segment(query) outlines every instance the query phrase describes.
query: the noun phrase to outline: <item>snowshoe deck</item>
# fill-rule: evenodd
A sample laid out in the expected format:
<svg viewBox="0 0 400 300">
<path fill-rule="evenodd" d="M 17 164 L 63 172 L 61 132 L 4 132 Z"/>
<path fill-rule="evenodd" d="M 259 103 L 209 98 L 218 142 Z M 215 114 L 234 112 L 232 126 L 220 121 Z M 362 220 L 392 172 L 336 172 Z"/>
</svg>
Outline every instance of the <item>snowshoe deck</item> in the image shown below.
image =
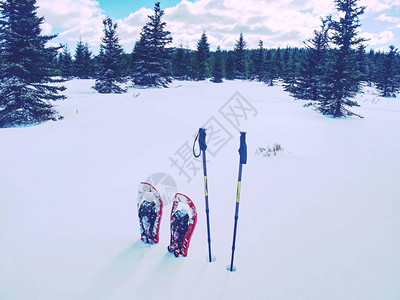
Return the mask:
<svg viewBox="0 0 400 300">
<path fill-rule="evenodd" d="M 197 222 L 197 215 L 196 208 L 193 202 L 186 196 L 182 194 L 178 193 L 175 196 L 172 207 L 171 212 L 170 220 L 171 236 L 170 244 L 167 249 L 177 257 L 181 255 L 185 257 L 187 256 L 191 238 Z"/>
<path fill-rule="evenodd" d="M 138 197 L 138 204 L 137 204 L 139 220 L 140 221 L 141 239 L 144 243 L 149 244 L 155 244 L 159 242 L 159 231 L 163 208 L 163 204 L 160 196 L 157 190 L 150 184 L 145 182 L 141 182 L 139 186 Z"/>
</svg>

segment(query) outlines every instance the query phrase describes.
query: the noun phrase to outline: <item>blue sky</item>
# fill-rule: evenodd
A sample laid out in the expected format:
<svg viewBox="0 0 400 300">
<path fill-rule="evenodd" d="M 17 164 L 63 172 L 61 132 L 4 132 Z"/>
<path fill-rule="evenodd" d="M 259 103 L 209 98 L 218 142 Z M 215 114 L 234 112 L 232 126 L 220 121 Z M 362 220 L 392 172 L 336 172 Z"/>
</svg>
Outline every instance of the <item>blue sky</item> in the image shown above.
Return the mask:
<svg viewBox="0 0 400 300">
<path fill-rule="evenodd" d="M 167 24 L 167 29 L 173 33 L 173 46 L 183 45 L 194 49 L 203 31 L 207 33 L 212 50 L 219 46 L 223 49 L 231 49 L 242 31 L 249 48 L 256 48 L 260 39 L 264 42 L 265 48 L 295 46 L 302 47 L 303 41 L 313 36 L 313 31 L 320 26 L 320 17 L 336 13 L 333 0 L 161 0 L 161 8 L 165 10 L 164 20 Z M 43 25 L 43 33 L 60 35 L 53 43 L 67 43 L 71 49 L 75 48 L 76 43 L 79 39 L 90 44 L 92 50 L 96 53 L 102 34 L 102 19 L 106 16 L 110 16 L 118 25 L 118 34 L 124 47 L 127 52 L 132 51 L 133 45 L 139 38 L 141 29 L 148 20 L 147 16 L 152 13 L 155 1 L 115 0 L 36 0 L 39 7 L 38 15 L 43 15 L 47 21 Z M 366 46 L 379 50 L 387 50 L 391 43 L 400 49 L 400 0 L 359 0 L 359 4 L 367 6 L 366 12 L 361 19 L 362 25 L 361 32 L 362 36 L 369 39 Z"/>
<path fill-rule="evenodd" d="M 152 1 L 122 0 L 99 0 L 100 7 L 111 17 L 117 19 L 122 18 L 127 16 L 127 12 L 130 12 L 138 10 L 143 7 L 149 8 L 153 8 L 156 1 L 150 0 Z M 160 0 L 163 9 L 168 7 L 172 7 L 178 4 L 181 0 Z"/>
</svg>

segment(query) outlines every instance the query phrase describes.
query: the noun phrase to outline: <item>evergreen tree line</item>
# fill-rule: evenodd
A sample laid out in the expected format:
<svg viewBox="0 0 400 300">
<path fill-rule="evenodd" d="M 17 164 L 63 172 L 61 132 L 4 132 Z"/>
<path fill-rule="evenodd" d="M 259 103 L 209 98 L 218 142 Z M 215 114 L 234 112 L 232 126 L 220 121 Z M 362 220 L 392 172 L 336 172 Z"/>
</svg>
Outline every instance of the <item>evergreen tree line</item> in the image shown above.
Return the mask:
<svg viewBox="0 0 400 300">
<path fill-rule="evenodd" d="M 308 57 L 313 57 L 316 63 L 319 61 L 319 56 L 313 56 L 314 51 L 308 48 L 288 47 L 289 48 L 254 49 L 244 50 L 245 73 L 244 79 L 265 82 L 270 85 L 274 85 L 279 79 L 290 84 L 290 79 L 297 78 L 301 75 L 301 69 L 309 62 Z M 174 79 L 183 81 L 187 80 L 194 81 L 217 78 L 229 80 L 238 79 L 235 75 L 235 50 L 223 50 L 209 51 L 209 55 L 199 68 L 198 51 L 181 46 L 177 48 L 169 48 L 167 58 L 171 64 L 170 74 Z M 385 73 L 388 78 L 389 82 L 399 80 L 400 68 L 400 53 L 394 46 L 390 46 L 389 52 L 376 51 L 372 49 L 366 52 L 364 47 L 358 49 L 356 64 L 360 70 L 363 81 L 370 86 L 374 84 L 378 85 L 385 80 Z M 53 75 L 59 75 L 65 78 L 94 79 L 96 75 L 96 67 L 98 63 L 98 56 L 92 54 L 87 43 L 79 41 L 73 56 L 66 45 L 55 61 L 54 71 Z M 119 59 L 122 73 L 129 77 L 134 71 L 135 53 L 122 53 Z M 325 55 L 330 56 L 331 49 L 326 49 Z"/>
<path fill-rule="evenodd" d="M 177 48 L 168 48 L 165 60 L 169 62 L 168 74 L 174 79 L 181 80 L 199 81 L 209 79 L 218 78 L 230 80 L 237 79 L 255 80 L 268 82 L 275 81 L 296 70 L 300 60 L 307 50 L 302 48 L 284 48 L 262 49 L 262 58 L 260 59 L 258 49 L 252 50 L 245 49 L 239 62 L 235 50 L 221 50 L 219 46 L 216 51 L 204 50 L 201 45 L 199 50 L 191 50 L 181 46 Z M 92 54 L 87 43 L 78 41 L 74 56 L 68 46 L 63 46 L 62 51 L 54 62 L 54 76 L 61 76 L 67 79 L 75 78 L 84 79 L 95 79 L 99 65 L 99 59 L 102 54 L 96 55 Z M 123 52 L 115 58 L 117 60 L 122 74 L 134 80 L 135 69 L 138 59 L 137 52 L 135 51 L 129 54 Z"/>
<path fill-rule="evenodd" d="M 339 19 L 328 16 L 322 19 L 321 29 L 314 32 L 314 38 L 307 41 L 305 49 L 264 49 L 262 40 L 257 50 L 248 50 L 242 32 L 236 42 L 233 50 L 224 52 L 218 47 L 215 53 L 211 52 L 206 33 L 203 32 L 198 42 L 196 52 L 181 47 L 177 49 L 166 48 L 172 41 L 171 33 L 165 30 L 166 23 L 161 20 L 164 14 L 159 2 L 155 3 L 154 14 L 147 16 L 150 20 L 143 28 L 132 54 L 132 70 L 115 69 L 116 61 L 113 67 L 104 65 L 101 61 L 121 58 L 122 51 L 116 31 L 117 26 L 110 19 L 104 20 L 104 35 L 100 49 L 100 57 L 97 68 L 95 89 L 101 92 L 124 92 L 123 88 L 108 88 L 126 81 L 128 74 L 136 86 L 147 87 L 167 87 L 173 77 L 183 80 L 204 80 L 210 77 L 212 82 L 219 83 L 226 79 L 257 80 L 273 86 L 276 80 L 281 79 L 285 82 L 285 88 L 294 98 L 315 101 L 314 105 L 321 113 L 335 117 L 356 116 L 363 117 L 348 109 L 359 104 L 352 99 L 362 91 L 363 82 L 374 82 L 384 97 L 393 97 L 398 93 L 400 84 L 398 51 L 392 45 L 389 53 L 365 54 L 365 40 L 359 36 L 360 18 L 367 7 L 357 5 L 359 0 L 334 0 Z"/>
<path fill-rule="evenodd" d="M 219 83 L 224 79 L 229 80 L 240 79 L 260 81 L 272 86 L 279 81 L 284 81 L 287 90 L 297 99 L 318 100 L 321 95 L 318 89 L 317 85 L 324 72 L 330 77 L 330 59 L 333 59 L 336 50 L 328 47 L 327 19 L 319 30 L 315 32 L 315 37 L 306 42 L 306 48 L 293 47 L 265 49 L 261 40 L 258 49 L 247 49 L 243 34 L 240 35 L 233 50 L 222 50 L 218 47 L 216 51 L 211 51 L 205 31 L 200 37 L 196 50 L 191 50 L 182 46 L 175 48 L 166 48 L 162 60 L 166 63 L 165 76 L 178 80 L 189 80 L 196 81 L 210 79 L 214 82 Z M 390 52 L 384 52 L 372 50 L 366 52 L 364 46 L 360 45 L 352 55 L 352 60 L 347 63 L 352 66 L 352 72 L 357 74 L 360 81 L 370 85 L 376 85 L 383 97 L 394 97 L 399 90 L 400 82 L 400 54 L 394 46 L 390 46 Z M 98 56 L 93 56 L 87 43 L 79 41 L 76 47 L 74 57 L 65 45 L 56 62 L 55 75 L 60 75 L 67 79 L 74 78 L 96 78 L 104 50 Z M 137 83 L 147 85 L 147 79 L 141 80 L 148 72 L 143 70 L 135 70 L 139 63 L 147 60 L 141 53 L 139 41 L 132 53 L 124 53 L 121 48 L 118 55 L 113 58 L 118 66 L 120 77 L 130 78 Z M 168 80 L 162 86 L 167 86 Z"/>
</svg>

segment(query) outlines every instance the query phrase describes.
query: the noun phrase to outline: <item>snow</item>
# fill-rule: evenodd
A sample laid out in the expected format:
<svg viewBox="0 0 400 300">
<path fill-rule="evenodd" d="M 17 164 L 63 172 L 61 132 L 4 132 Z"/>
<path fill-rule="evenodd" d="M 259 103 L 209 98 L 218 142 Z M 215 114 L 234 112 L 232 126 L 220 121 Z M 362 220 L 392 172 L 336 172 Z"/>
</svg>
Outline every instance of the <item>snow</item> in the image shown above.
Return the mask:
<svg viewBox="0 0 400 300">
<path fill-rule="evenodd" d="M 128 94 L 104 95 L 93 92 L 93 80 L 74 80 L 66 82 L 68 99 L 56 104 L 64 120 L 33 127 L 0 129 L 0 299 L 296 299 L 386 299 L 400 299 L 400 138 L 400 100 L 378 98 L 374 89 L 368 88 L 357 99 L 362 106 L 354 109 L 366 118 L 331 119 L 303 106 L 305 102 L 292 100 L 280 86 L 270 87 L 260 83 L 233 81 L 216 84 L 208 82 L 176 82 L 168 89 L 128 89 Z M 176 258 L 168 252 L 170 202 L 165 205 L 158 245 L 147 246 L 141 243 L 136 204 L 139 183 L 158 171 L 169 174 L 175 179 L 179 192 L 191 198 L 197 207 L 198 219 L 187 258 Z M 212 247 L 216 262 L 207 262 L 208 251 L 202 169 L 189 179 L 172 165 L 170 158 L 177 158 L 183 144 L 192 145 L 196 131 L 210 120 L 220 122 L 227 130 L 225 141 L 215 155 L 208 153 L 207 159 Z M 237 180 L 239 131 L 223 117 L 220 110 L 238 91 L 255 110 L 240 119 L 240 130 L 247 131 L 248 163 L 244 164 L 235 257 L 236 273 L 225 270 L 230 262 Z M 276 156 L 256 155 L 257 149 L 271 147 L 279 143 L 284 150 Z M 209 152 L 218 148 L 210 141 Z"/>
</svg>

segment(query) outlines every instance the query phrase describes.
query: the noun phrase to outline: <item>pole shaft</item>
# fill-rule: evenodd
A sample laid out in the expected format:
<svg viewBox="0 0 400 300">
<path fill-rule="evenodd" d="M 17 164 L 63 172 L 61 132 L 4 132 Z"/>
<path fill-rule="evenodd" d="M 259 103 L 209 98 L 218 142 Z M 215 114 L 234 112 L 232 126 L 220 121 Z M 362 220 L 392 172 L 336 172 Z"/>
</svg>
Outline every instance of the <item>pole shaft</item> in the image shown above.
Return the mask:
<svg viewBox="0 0 400 300">
<path fill-rule="evenodd" d="M 233 271 L 234 255 L 235 251 L 236 237 L 237 231 L 237 227 L 239 212 L 240 195 L 241 191 L 242 168 L 242 163 L 240 163 L 239 166 L 238 182 L 237 189 L 236 204 L 235 211 L 235 215 L 234 220 L 235 218 L 234 227 L 233 239 L 232 248 L 232 252 L 230 269 L 231 273 Z"/>
<path fill-rule="evenodd" d="M 203 150 L 202 152 L 203 156 L 203 161 L 204 181 L 205 198 L 206 212 L 207 227 L 208 243 L 208 248 L 209 258 L 209 262 L 212 262 L 211 247 L 211 237 L 210 230 L 209 211 L 208 191 L 207 178 L 206 158 L 206 151 Z"/>
</svg>

